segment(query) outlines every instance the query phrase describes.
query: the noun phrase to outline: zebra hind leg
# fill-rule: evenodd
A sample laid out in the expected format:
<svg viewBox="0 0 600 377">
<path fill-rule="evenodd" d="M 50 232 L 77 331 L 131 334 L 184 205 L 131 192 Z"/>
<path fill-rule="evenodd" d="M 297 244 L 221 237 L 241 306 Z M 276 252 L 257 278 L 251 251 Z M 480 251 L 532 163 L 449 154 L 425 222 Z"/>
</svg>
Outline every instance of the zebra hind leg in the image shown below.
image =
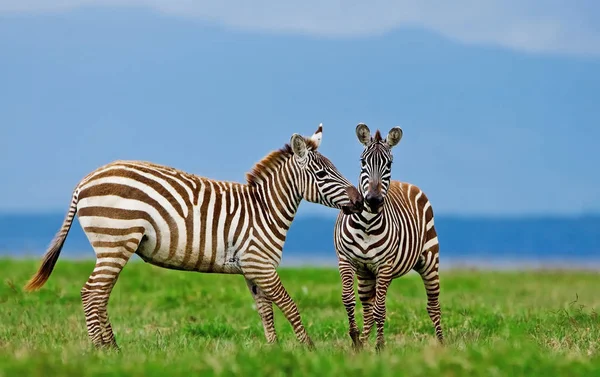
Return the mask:
<svg viewBox="0 0 600 377">
<path fill-rule="evenodd" d="M 139 241 L 135 244 L 135 248 L 132 247 L 133 240 L 128 240 L 127 242 L 111 245 L 107 242 L 97 242 L 93 243 L 97 256 L 96 266 L 81 291 L 81 295 L 86 321 L 88 335 L 94 346 L 118 349 L 118 348 L 108 316 L 107 307 L 110 295 L 120 273 L 125 265 L 136 249 Z"/>
<path fill-rule="evenodd" d="M 282 312 L 293 328 L 298 341 L 307 345 L 311 349 L 315 348 L 314 344 L 304 328 L 297 306 L 289 295 L 281 282 L 278 274 L 272 266 L 268 267 L 263 266 L 259 269 L 256 265 L 249 265 L 243 268 L 244 274 L 246 278 L 252 280 L 262 291 L 268 300 L 272 301 Z"/>
<path fill-rule="evenodd" d="M 439 258 L 437 250 L 429 250 L 423 253 L 415 269 L 420 275 L 424 284 L 427 296 L 427 311 L 435 329 L 436 336 L 440 344 L 444 344 L 444 340 L 441 322 L 441 310 L 439 300 L 440 289 L 439 270 Z"/>
<path fill-rule="evenodd" d="M 255 283 L 248 279 L 245 279 L 248 287 L 255 301 L 256 307 L 262 321 L 265 336 L 268 343 L 272 344 L 277 342 L 277 337 L 274 325 L 274 315 L 272 301 L 269 300 L 264 293 Z"/>
<path fill-rule="evenodd" d="M 347 313 L 349 324 L 349 335 L 353 343 L 353 347 L 356 351 L 363 347 L 359 338 L 360 332 L 357 325 L 355 317 L 355 313 L 356 297 L 354 291 L 354 282 L 355 272 L 353 267 L 345 260 L 339 260 L 339 272 L 342 284 L 342 301 Z"/>
</svg>

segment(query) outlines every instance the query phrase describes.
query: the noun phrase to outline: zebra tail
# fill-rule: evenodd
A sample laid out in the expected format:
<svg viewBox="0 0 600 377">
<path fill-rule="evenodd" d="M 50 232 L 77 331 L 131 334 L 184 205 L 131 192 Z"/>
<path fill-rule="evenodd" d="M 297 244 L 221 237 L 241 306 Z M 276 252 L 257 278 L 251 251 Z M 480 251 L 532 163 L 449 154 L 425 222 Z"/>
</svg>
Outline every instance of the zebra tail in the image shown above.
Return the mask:
<svg viewBox="0 0 600 377">
<path fill-rule="evenodd" d="M 72 203 L 60 229 L 56 234 L 44 256 L 41 264 L 37 272 L 27 283 L 24 287 L 24 291 L 34 291 L 40 289 L 46 282 L 50 276 L 59 257 L 62 248 L 72 224 L 75 215 L 77 211 L 78 193 L 78 189 L 73 195 Z"/>
</svg>

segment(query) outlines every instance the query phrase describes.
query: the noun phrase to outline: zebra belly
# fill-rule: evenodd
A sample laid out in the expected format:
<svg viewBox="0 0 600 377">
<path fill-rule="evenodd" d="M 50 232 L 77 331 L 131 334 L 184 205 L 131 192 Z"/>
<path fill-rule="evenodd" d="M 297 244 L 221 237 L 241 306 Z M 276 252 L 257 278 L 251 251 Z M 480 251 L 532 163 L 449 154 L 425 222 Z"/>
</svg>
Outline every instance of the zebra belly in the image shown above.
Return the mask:
<svg viewBox="0 0 600 377">
<path fill-rule="evenodd" d="M 360 237 L 356 237 L 353 241 L 353 245 L 360 245 L 360 248 L 349 245 L 345 245 L 342 252 L 350 261 L 350 262 L 357 271 L 375 273 L 383 266 L 388 264 L 391 268 L 393 278 L 403 276 L 413 269 L 417 263 L 420 256 L 421 243 L 408 243 L 411 247 L 407 250 L 403 250 L 400 246 L 394 243 L 385 247 L 375 247 L 375 241 L 368 235 L 364 234 Z"/>
<path fill-rule="evenodd" d="M 399 258 L 395 260 L 393 269 L 392 278 L 397 278 L 402 276 L 413 270 L 418 260 L 419 255 L 415 254 L 406 255 L 404 259 Z"/>
<path fill-rule="evenodd" d="M 161 267 L 170 269 L 192 271 L 208 273 L 238 274 L 242 272 L 240 267 L 238 255 L 232 247 L 207 250 L 202 250 L 199 248 L 193 248 L 188 252 L 186 252 L 186 245 L 180 245 L 173 256 L 169 257 L 169 250 L 158 250 L 153 254 L 153 249 L 152 245 L 157 242 L 152 242 L 151 236 L 147 238 L 149 242 L 143 241 L 137 253 L 145 262 Z"/>
</svg>

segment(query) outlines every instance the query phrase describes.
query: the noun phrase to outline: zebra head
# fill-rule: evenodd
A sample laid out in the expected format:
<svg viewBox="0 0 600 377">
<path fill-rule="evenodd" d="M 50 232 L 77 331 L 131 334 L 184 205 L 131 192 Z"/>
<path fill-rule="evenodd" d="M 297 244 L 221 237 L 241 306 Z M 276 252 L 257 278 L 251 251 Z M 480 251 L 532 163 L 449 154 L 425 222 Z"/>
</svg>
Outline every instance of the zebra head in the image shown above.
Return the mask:
<svg viewBox="0 0 600 377">
<path fill-rule="evenodd" d="M 361 170 L 359 179 L 360 185 L 359 187 L 364 198 L 365 208 L 369 213 L 379 213 L 383 208 L 384 200 L 390 185 L 391 177 L 391 167 L 393 160 L 391 149 L 400 142 L 403 135 L 403 130 L 399 127 L 395 127 L 391 129 L 385 139 L 383 139 L 378 129 L 373 137 L 369 129 L 366 124 L 361 123 L 356 126 L 356 134 L 358 139 L 365 147 L 361 155 Z"/>
<path fill-rule="evenodd" d="M 358 189 L 351 184 L 338 170 L 329 159 L 317 151 L 322 139 L 322 123 L 312 137 L 306 138 L 298 134 L 293 134 L 291 138 L 290 143 L 294 155 L 293 158 L 294 164 L 299 168 L 298 185 L 302 198 L 310 202 L 321 204 L 333 208 L 342 209 L 344 213 L 348 214 L 361 212 L 363 208 L 363 198 Z"/>
</svg>

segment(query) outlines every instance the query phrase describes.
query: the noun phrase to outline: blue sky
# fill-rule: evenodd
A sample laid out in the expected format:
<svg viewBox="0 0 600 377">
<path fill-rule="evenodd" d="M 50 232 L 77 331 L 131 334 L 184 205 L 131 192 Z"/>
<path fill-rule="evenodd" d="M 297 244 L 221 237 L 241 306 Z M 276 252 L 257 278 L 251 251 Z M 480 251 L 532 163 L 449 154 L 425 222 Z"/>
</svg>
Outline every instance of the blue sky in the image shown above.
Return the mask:
<svg viewBox="0 0 600 377">
<path fill-rule="evenodd" d="M 451 7 L 439 1 L 383 1 L 346 5 L 336 1 L 258 1 L 253 8 L 241 1 L 61 1 L 58 5 L 42 1 L 0 1 L 0 203 L 0 212 L 65 211 L 76 182 L 91 170 L 114 159 L 146 159 L 214 178 L 243 181 L 245 172 L 263 156 L 287 142 L 294 131 L 308 135 L 323 121 L 324 135 L 321 149 L 353 183 L 357 181 L 361 148 L 353 132 L 358 121 L 385 132 L 399 124 L 405 135 L 395 151 L 393 178 L 418 184 L 429 196 L 437 213 L 468 215 L 572 214 L 600 212 L 600 178 L 597 145 L 600 135 L 600 3 L 552 1 L 458 1 Z M 335 214 L 335 210 L 304 203 L 300 212 Z"/>
</svg>

